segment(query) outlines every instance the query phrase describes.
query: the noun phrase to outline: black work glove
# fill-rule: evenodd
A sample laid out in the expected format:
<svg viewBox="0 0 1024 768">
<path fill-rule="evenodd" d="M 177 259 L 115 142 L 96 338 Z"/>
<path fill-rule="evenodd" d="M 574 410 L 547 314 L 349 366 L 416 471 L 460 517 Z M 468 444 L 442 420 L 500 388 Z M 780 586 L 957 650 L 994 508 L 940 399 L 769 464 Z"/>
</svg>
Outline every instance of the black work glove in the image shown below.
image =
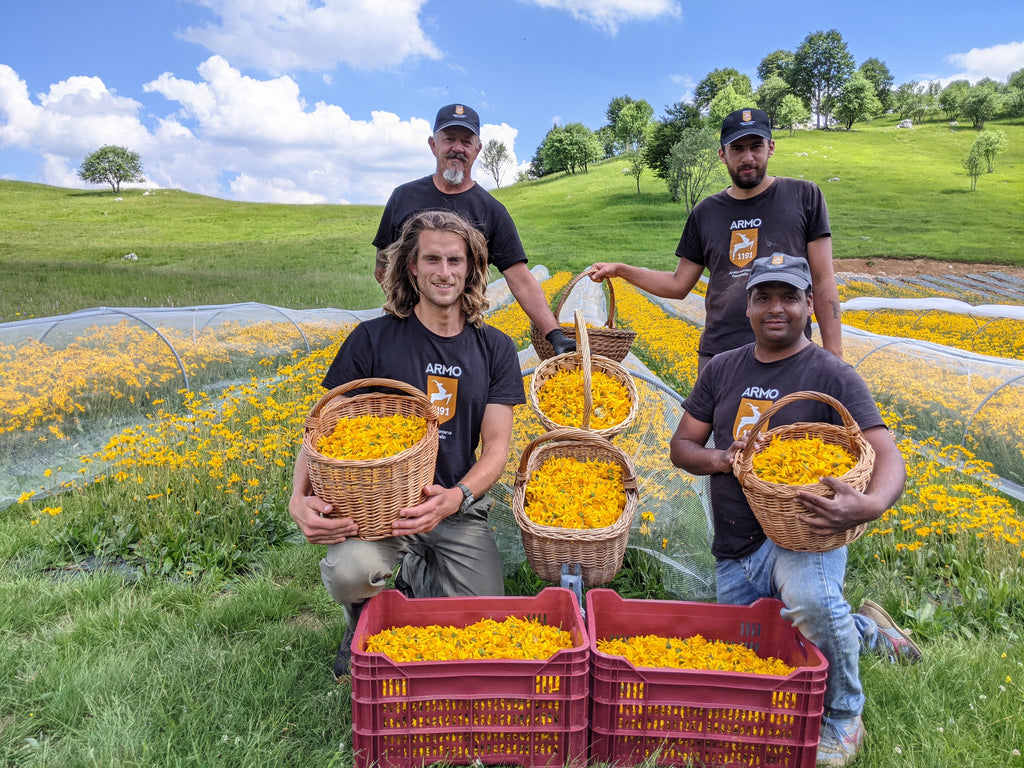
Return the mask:
<svg viewBox="0 0 1024 768">
<path fill-rule="evenodd" d="M 544 338 L 552 345 L 555 356 L 570 352 L 575 352 L 577 348 L 575 340 L 568 338 L 560 327 L 548 332 Z"/>
</svg>

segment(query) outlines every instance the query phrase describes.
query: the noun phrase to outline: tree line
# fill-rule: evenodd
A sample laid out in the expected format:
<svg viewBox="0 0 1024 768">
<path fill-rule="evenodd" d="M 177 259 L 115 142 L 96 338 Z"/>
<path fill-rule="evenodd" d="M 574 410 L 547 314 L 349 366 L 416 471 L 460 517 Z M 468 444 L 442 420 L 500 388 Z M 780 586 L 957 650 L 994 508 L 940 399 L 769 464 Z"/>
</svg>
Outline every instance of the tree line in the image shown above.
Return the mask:
<svg viewBox="0 0 1024 768">
<path fill-rule="evenodd" d="M 938 82 L 894 84 L 894 78 L 884 61 L 872 56 L 858 65 L 837 29 L 810 33 L 794 51 L 779 49 L 767 54 L 757 66 L 758 85 L 733 68 L 713 69 L 697 84 L 692 100 L 667 105 L 664 115 L 656 119 L 650 103 L 625 96 L 613 98 L 606 109 L 606 124 L 594 130 L 578 122 L 552 126 L 536 150 L 527 170 L 519 173 L 519 180 L 538 178 L 555 173 L 586 172 L 590 163 L 615 156 L 623 156 L 640 192 L 640 177 L 648 169 L 665 181 L 672 201 L 683 202 L 689 211 L 721 173 L 717 153 L 721 120 L 733 110 L 754 105 L 767 113 L 774 128 L 791 131 L 800 126 L 830 129 L 841 127 L 850 130 L 854 124 L 889 113 L 916 123 L 940 119 L 952 122 L 966 119 L 978 131 L 980 145 L 964 163 L 973 187 L 985 164 L 991 172 L 994 153 L 1006 143 L 1001 131 L 982 131 L 987 120 L 1024 115 L 1024 68 L 1011 74 L 1003 84 L 987 77 L 972 85 L 967 80 L 956 80 L 943 87 Z M 483 165 L 501 185 L 490 166 L 499 142 L 492 140 L 482 153 Z"/>
</svg>

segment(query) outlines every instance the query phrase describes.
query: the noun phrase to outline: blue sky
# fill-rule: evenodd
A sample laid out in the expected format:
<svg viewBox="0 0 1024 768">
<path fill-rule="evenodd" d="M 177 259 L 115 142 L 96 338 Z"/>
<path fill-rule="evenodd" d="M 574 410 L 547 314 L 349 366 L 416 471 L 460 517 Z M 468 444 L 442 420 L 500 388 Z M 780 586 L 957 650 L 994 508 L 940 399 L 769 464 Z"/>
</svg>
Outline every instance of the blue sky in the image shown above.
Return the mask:
<svg viewBox="0 0 1024 768">
<path fill-rule="evenodd" d="M 141 155 L 148 184 L 237 200 L 301 203 L 382 203 L 396 184 L 433 171 L 426 141 L 438 106 L 463 101 L 481 112 L 483 138 L 504 140 L 520 164 L 527 163 L 553 123 L 579 122 L 596 129 L 605 122 L 605 108 L 616 95 L 648 100 L 659 117 L 667 105 L 691 98 L 694 86 L 713 68 L 734 67 L 756 81 L 756 66 L 771 50 L 796 48 L 812 31 L 839 29 L 858 65 L 870 56 L 883 60 L 899 82 L 991 77 L 1000 81 L 1024 65 L 1024 3 L 996 0 L 911 2 L 866 0 L 855 3 L 794 0 L 785 3 L 728 5 L 680 0 L 340 0 L 72 0 L 3 1 L 0 25 L 0 177 L 70 187 L 84 186 L 75 173 L 83 157 L 104 144 L 126 145 Z M 478 166 L 474 176 L 488 189 L 495 185 Z"/>
</svg>

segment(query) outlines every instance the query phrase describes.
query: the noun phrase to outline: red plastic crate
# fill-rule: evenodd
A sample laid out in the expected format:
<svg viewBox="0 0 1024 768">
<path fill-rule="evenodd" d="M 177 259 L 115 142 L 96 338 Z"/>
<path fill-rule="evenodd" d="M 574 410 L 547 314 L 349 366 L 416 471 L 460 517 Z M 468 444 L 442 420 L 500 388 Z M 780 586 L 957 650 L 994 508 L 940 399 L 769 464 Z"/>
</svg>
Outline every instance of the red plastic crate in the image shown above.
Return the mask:
<svg viewBox="0 0 1024 768">
<path fill-rule="evenodd" d="M 692 602 L 624 599 L 610 589 L 593 589 L 587 593 L 587 623 L 591 646 L 591 759 L 630 767 L 657 753 L 658 765 L 740 766 L 814 768 L 828 665 L 822 653 L 779 615 L 783 602 L 762 598 L 748 607 Z M 763 657 L 774 656 L 797 668 L 788 677 L 715 671 L 635 667 L 624 658 L 597 652 L 596 640 L 649 634 L 685 638 L 699 633 L 707 639 L 743 644 Z"/>
<path fill-rule="evenodd" d="M 356 626 L 351 665 L 353 737 L 357 768 L 411 768 L 444 761 L 450 764 L 496 763 L 545 768 L 586 762 L 588 737 L 587 718 L 589 703 L 589 644 L 579 605 L 572 590 L 552 586 L 534 597 L 481 597 L 409 599 L 396 590 L 386 590 L 367 602 Z M 382 654 L 364 651 L 366 638 L 389 627 L 438 625 L 464 627 L 483 619 L 503 620 L 511 616 L 542 621 L 569 631 L 574 645 L 545 660 L 488 660 L 397 663 Z"/>
</svg>

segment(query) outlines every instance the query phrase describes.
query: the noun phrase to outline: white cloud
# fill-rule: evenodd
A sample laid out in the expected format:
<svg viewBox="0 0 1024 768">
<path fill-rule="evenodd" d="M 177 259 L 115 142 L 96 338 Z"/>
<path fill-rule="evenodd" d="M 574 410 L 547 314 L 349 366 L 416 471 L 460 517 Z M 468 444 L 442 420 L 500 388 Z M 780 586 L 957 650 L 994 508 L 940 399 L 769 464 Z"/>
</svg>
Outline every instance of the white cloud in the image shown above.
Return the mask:
<svg viewBox="0 0 1024 768">
<path fill-rule="evenodd" d="M 1008 75 L 1024 67 L 1024 41 L 994 45 L 988 48 L 975 48 L 965 53 L 955 53 L 947 56 L 946 60 L 960 68 L 962 73 L 943 79 L 943 81 L 965 79 L 973 83 L 983 78 L 988 77 L 999 82 L 1004 82 Z"/>
<path fill-rule="evenodd" d="M 191 80 L 167 72 L 142 86 L 144 91 L 167 99 L 166 110 L 150 103 L 148 112 L 139 102 L 113 94 L 97 77 L 70 77 L 33 99 L 15 71 L 0 64 L 0 146 L 25 151 L 42 158 L 32 180 L 60 186 L 83 186 L 74 174 L 82 158 L 104 144 L 126 145 L 140 154 L 148 184 L 238 200 L 299 203 L 317 202 L 382 204 L 396 185 L 432 172 L 435 164 L 427 143 L 434 115 L 402 118 L 392 112 L 373 111 L 367 119 L 352 117 L 342 107 L 324 102 L 307 105 L 296 82 L 286 76 L 264 79 L 245 76 L 220 56 L 212 56 L 198 67 L 198 77 Z M 482 140 L 494 138 L 504 142 L 514 158 L 517 129 L 505 123 L 482 125 Z M 493 181 L 477 167 L 474 176 L 485 187 Z"/>
<path fill-rule="evenodd" d="M 340 64 L 361 70 L 369 70 L 395 67 L 412 58 L 423 57 L 439 60 L 441 53 L 420 27 L 419 11 L 427 0 L 242 0 L 193 0 L 215 14 L 218 20 L 199 27 L 191 27 L 182 34 L 185 39 L 199 44 L 241 66 L 250 66 L 273 74 L 299 70 L 331 70 Z"/>
<path fill-rule="evenodd" d="M 574 18 L 584 21 L 615 35 L 620 25 L 634 21 L 649 21 L 664 16 L 681 17 L 680 5 L 674 0 L 520 0 L 542 7 L 569 12 Z"/>
</svg>

